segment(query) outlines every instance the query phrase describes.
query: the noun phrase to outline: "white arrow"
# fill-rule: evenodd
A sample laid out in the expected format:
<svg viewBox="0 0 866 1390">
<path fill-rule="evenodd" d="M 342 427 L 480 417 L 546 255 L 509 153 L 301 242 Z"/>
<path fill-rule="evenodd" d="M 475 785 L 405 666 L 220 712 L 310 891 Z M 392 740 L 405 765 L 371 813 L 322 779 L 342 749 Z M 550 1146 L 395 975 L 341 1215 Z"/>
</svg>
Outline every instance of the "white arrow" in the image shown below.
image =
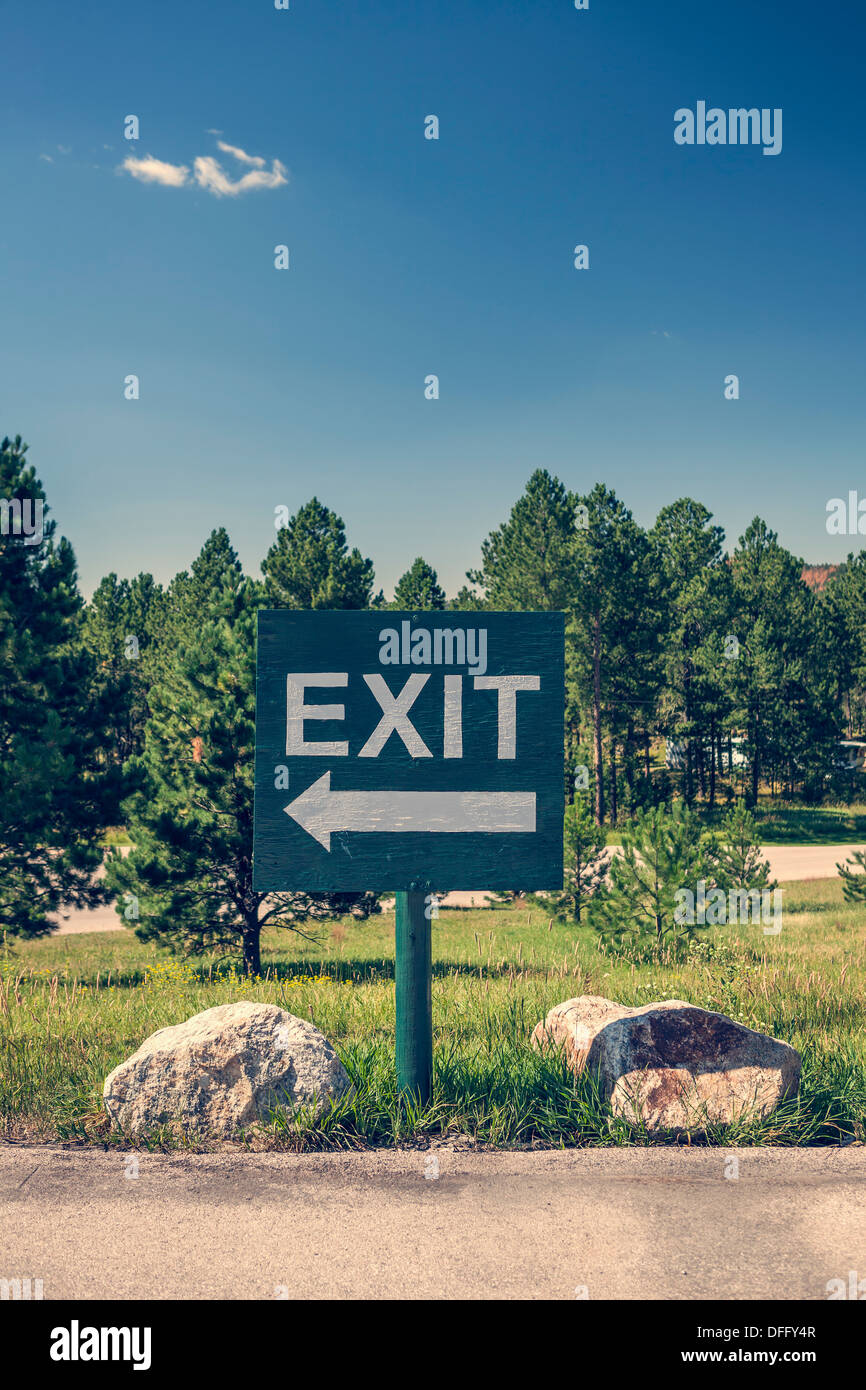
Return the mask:
<svg viewBox="0 0 866 1390">
<path fill-rule="evenodd" d="M 536 793 L 459 791 L 331 791 L 329 770 L 283 810 L 329 851 L 331 833 L 339 831 L 404 833 L 411 832 L 464 833 L 533 833 L 536 827 Z"/>
</svg>

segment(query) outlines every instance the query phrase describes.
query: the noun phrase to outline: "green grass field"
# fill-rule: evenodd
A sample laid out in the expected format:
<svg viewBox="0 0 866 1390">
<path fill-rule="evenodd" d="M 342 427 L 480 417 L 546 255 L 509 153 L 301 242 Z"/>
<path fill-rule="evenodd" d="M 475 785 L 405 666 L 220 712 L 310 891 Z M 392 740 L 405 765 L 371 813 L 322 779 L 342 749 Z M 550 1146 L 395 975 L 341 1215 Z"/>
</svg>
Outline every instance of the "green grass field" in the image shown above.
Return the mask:
<svg viewBox="0 0 866 1390">
<path fill-rule="evenodd" d="M 761 796 L 757 813 L 760 843 L 768 845 L 853 844 L 866 843 L 866 805 L 860 803 L 816 806 L 812 807 L 778 801 L 767 796 Z M 697 803 L 695 809 L 702 822 L 709 828 L 717 826 L 725 813 L 724 804 L 710 813 L 701 803 Z M 107 831 L 103 839 L 105 846 L 126 846 L 131 844 L 128 832 L 121 826 Z M 621 843 L 621 830 L 610 827 L 607 832 L 608 844 Z"/>
<path fill-rule="evenodd" d="M 759 801 L 756 816 L 759 842 L 764 845 L 799 845 L 866 844 L 866 804 L 808 806 L 786 803 L 763 796 Z M 695 810 L 702 823 L 708 828 L 717 828 L 725 813 L 725 806 L 717 807 L 710 813 L 702 803 L 696 803 Z M 608 844 L 619 844 L 622 838 L 620 829 L 610 828 L 607 834 Z"/>
<path fill-rule="evenodd" d="M 103 1078 L 152 1032 L 218 1004 L 245 998 L 275 1003 L 315 1022 L 335 1045 L 356 1085 L 355 1095 L 317 1123 L 310 1114 L 275 1113 L 268 1133 L 240 1139 L 257 1148 L 358 1147 L 459 1136 L 482 1144 L 556 1146 L 652 1142 L 614 1117 L 587 1076 L 575 1085 L 560 1058 L 539 1056 L 528 1044 L 531 1030 L 553 1004 L 581 993 L 602 994 L 632 1006 L 674 996 L 723 1013 L 793 1044 L 804 1056 L 802 1091 L 767 1120 L 707 1134 L 699 1142 L 809 1144 L 865 1137 L 866 1105 L 866 908 L 844 904 L 838 880 L 786 885 L 782 934 L 764 937 L 760 926 L 719 927 L 703 933 L 685 960 L 660 962 L 603 953 L 591 930 L 554 924 L 537 907 L 444 913 L 433 924 L 434 1091 L 431 1103 L 419 1112 L 397 1095 L 394 1067 L 394 915 L 328 924 L 315 945 L 292 933 L 266 933 L 261 980 L 245 981 L 227 958 L 181 960 L 138 942 L 131 933 L 68 936 L 7 946 L 0 979 L 0 1136 L 11 1142 L 119 1143 L 100 1106 Z M 163 1133 L 153 1137 L 153 1145 L 177 1142 Z"/>
<path fill-rule="evenodd" d="M 866 843 L 866 806 L 861 804 L 845 805 L 828 805 L 813 807 L 767 800 L 758 803 L 758 834 L 762 844 L 787 844 L 798 845 Z"/>
</svg>

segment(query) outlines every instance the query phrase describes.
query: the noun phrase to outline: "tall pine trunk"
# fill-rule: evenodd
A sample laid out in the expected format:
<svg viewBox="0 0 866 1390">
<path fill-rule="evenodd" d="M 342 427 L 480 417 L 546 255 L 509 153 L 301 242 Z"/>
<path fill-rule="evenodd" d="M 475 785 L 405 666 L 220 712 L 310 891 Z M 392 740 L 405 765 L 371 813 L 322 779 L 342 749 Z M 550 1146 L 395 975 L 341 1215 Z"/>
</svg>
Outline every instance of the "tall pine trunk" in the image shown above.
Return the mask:
<svg viewBox="0 0 866 1390">
<path fill-rule="evenodd" d="M 611 824 L 616 826 L 618 815 L 617 772 L 616 749 L 616 738 L 614 734 L 611 737 L 610 760 L 610 771 L 611 775 L 610 790 L 611 818 Z"/>
<path fill-rule="evenodd" d="M 595 775 L 596 779 L 595 796 L 595 810 L 596 820 L 599 825 L 603 824 L 605 815 L 604 779 L 602 737 L 601 691 L 600 668 L 600 614 L 596 613 L 593 630 L 593 710 Z"/>
<path fill-rule="evenodd" d="M 634 790 L 635 760 L 634 744 L 635 738 L 633 718 L 629 718 L 627 729 L 625 751 L 625 775 L 630 794 Z"/>
</svg>

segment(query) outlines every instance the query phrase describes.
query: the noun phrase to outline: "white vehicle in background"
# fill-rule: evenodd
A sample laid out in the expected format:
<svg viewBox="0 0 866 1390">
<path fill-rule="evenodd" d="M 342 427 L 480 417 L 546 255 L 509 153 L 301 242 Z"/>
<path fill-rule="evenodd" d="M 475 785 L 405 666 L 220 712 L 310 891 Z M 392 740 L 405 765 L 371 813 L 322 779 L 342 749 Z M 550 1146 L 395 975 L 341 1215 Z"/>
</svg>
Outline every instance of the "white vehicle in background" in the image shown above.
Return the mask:
<svg viewBox="0 0 866 1390">
<path fill-rule="evenodd" d="M 840 741 L 834 763 L 835 770 L 845 772 L 866 772 L 866 741 L 846 740 Z"/>
<path fill-rule="evenodd" d="M 743 739 L 735 738 L 730 741 L 730 748 L 727 740 L 723 740 L 722 747 L 722 756 L 723 768 L 727 771 L 729 766 L 728 759 L 730 750 L 731 765 L 734 769 L 748 766 L 748 760 L 743 750 Z M 665 754 L 666 766 L 673 770 L 684 770 L 686 765 L 686 745 L 685 741 L 667 738 Z"/>
</svg>

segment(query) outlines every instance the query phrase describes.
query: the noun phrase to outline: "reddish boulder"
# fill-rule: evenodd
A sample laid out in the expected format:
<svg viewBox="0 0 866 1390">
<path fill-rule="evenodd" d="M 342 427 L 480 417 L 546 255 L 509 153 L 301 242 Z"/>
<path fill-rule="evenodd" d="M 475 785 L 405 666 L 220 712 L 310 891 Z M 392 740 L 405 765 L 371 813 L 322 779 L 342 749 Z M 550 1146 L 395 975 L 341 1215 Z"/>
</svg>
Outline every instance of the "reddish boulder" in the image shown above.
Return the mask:
<svg viewBox="0 0 866 1390">
<path fill-rule="evenodd" d="M 556 1005 L 533 1031 L 532 1044 L 538 1048 L 561 1047 L 575 1075 L 587 1069 L 599 1074 L 602 1088 L 615 1113 L 652 1130 L 696 1130 L 710 1124 L 726 1124 L 747 1116 L 767 1116 L 784 1097 L 797 1092 L 801 1061 L 799 1053 L 787 1044 L 741 1025 L 726 1016 L 674 999 L 631 1009 L 599 996 L 583 996 Z"/>
</svg>

